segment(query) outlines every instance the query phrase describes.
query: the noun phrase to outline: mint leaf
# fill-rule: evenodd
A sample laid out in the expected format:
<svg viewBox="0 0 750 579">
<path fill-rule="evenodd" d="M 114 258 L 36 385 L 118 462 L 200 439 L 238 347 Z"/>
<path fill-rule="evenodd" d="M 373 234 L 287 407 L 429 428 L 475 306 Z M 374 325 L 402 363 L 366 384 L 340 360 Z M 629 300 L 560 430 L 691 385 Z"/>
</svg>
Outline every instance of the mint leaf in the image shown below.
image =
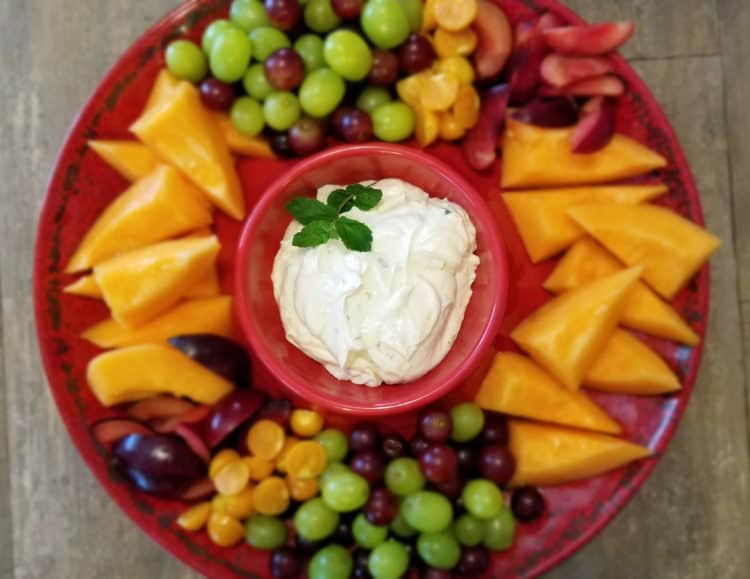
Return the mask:
<svg viewBox="0 0 750 579">
<path fill-rule="evenodd" d="M 296 197 L 286 204 L 286 208 L 298 222 L 304 225 L 310 224 L 315 221 L 333 221 L 339 215 L 335 209 L 315 199 L 304 197 Z"/>
<path fill-rule="evenodd" d="M 382 199 L 383 194 L 381 190 L 359 184 L 355 184 L 347 187 L 347 192 L 354 195 L 354 205 L 361 210 L 366 211 L 375 208 Z"/>
<path fill-rule="evenodd" d="M 327 197 L 327 205 L 336 209 L 338 213 L 343 213 L 349 211 L 354 205 L 353 195 L 344 189 L 336 189 Z"/>
<path fill-rule="evenodd" d="M 347 248 L 354 251 L 367 252 L 371 250 L 373 237 L 372 232 L 368 226 L 358 221 L 350 219 L 346 217 L 340 217 L 335 223 L 336 230 L 341 240 Z"/>
<path fill-rule="evenodd" d="M 317 220 L 309 223 L 302 228 L 293 238 L 292 244 L 296 247 L 314 247 L 325 243 L 338 235 L 333 222 L 325 220 Z"/>
</svg>

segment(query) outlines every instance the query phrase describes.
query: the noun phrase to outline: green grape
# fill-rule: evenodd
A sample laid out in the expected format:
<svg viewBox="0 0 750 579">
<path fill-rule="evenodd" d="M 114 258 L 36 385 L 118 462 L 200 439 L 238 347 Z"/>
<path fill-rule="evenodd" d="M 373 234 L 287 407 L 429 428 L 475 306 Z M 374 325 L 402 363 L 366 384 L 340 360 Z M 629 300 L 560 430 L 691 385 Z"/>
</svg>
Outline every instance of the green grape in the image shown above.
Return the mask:
<svg viewBox="0 0 750 579">
<path fill-rule="evenodd" d="M 249 32 L 249 38 L 252 44 L 254 57 L 261 62 L 264 62 L 272 53 L 281 48 L 290 47 L 291 45 L 289 38 L 284 32 L 271 26 L 261 26 Z"/>
<path fill-rule="evenodd" d="M 379 106 L 371 113 L 374 134 L 377 138 L 384 141 L 393 142 L 401 141 L 411 136 L 414 130 L 415 122 L 415 116 L 413 111 L 409 106 L 402 102 L 391 102 Z"/>
<path fill-rule="evenodd" d="M 249 67 L 243 79 L 243 85 L 248 95 L 257 100 L 261 101 L 265 99 L 274 89 L 265 76 L 264 65 L 260 63 L 255 63 Z"/>
<path fill-rule="evenodd" d="M 504 506 L 502 494 L 496 485 L 490 481 L 483 479 L 478 479 L 470 482 L 465 486 L 462 492 L 462 499 L 467 511 L 478 518 L 487 520 L 496 517 Z"/>
<path fill-rule="evenodd" d="M 324 49 L 324 43 L 322 38 L 313 34 L 304 34 L 298 38 L 294 44 L 293 48 L 302 58 L 305 64 L 306 73 L 309 73 L 325 66 Z"/>
<path fill-rule="evenodd" d="M 213 75 L 220 80 L 229 83 L 233 83 L 242 79 L 248 67 L 252 54 L 252 46 L 246 34 L 234 27 L 222 32 L 215 40 L 210 55 L 210 68 Z"/>
<path fill-rule="evenodd" d="M 505 550 L 511 547 L 513 543 L 515 535 L 515 521 L 511 509 L 504 505 L 497 516 L 485 522 L 485 535 L 483 541 L 484 546 L 493 551 L 500 551 Z"/>
<path fill-rule="evenodd" d="M 281 519 L 275 517 L 258 514 L 252 517 L 247 521 L 245 529 L 245 534 L 248 544 L 255 548 L 265 550 L 272 550 L 281 546 L 286 542 L 287 534 L 286 526 Z"/>
<path fill-rule="evenodd" d="M 440 569 L 449 569 L 455 566 L 459 561 L 461 554 L 461 549 L 459 544 L 450 532 L 445 531 L 443 532 L 421 534 L 417 542 L 417 552 L 425 563 L 430 566 Z"/>
<path fill-rule="evenodd" d="M 345 458 L 348 451 L 348 444 L 347 437 L 338 429 L 329 428 L 317 434 L 315 438 L 325 451 L 327 456 L 327 463 L 330 464 L 342 461 Z"/>
<path fill-rule="evenodd" d="M 453 518 L 453 509 L 449 500 L 443 495 L 433 491 L 420 491 L 407 497 L 402 504 L 402 512 L 407 523 L 422 533 L 436 533 L 444 530 L 449 527 Z"/>
<path fill-rule="evenodd" d="M 486 522 L 467 513 L 458 518 L 454 523 L 453 528 L 453 532 L 457 539 L 462 545 L 471 546 L 475 546 L 481 543 L 485 536 L 485 532 Z"/>
<path fill-rule="evenodd" d="M 420 469 L 418 461 L 412 458 L 403 457 L 394 460 L 389 463 L 385 472 L 385 483 L 388 489 L 395 494 L 401 496 L 406 496 L 421 490 L 425 484 L 425 479 Z"/>
<path fill-rule="evenodd" d="M 344 97 L 346 89 L 343 79 L 333 71 L 327 68 L 321 68 L 307 75 L 302 84 L 299 91 L 299 97 L 302 108 L 308 115 L 318 118 L 325 117 L 334 111 Z"/>
<path fill-rule="evenodd" d="M 356 107 L 372 115 L 373 111 L 381 105 L 391 102 L 391 94 L 387 88 L 381 87 L 366 87 L 360 94 L 356 102 Z"/>
<path fill-rule="evenodd" d="M 409 554 L 405 546 L 400 542 L 393 540 L 389 540 L 374 548 L 374 550 L 370 553 L 368 561 L 368 570 L 374 579 L 398 579 L 404 575 L 409 567 Z"/>
<path fill-rule="evenodd" d="M 261 26 L 269 25 L 269 19 L 263 3 L 258 0 L 234 0 L 231 5 L 230 12 L 230 17 L 232 22 L 245 31 L 249 32 Z"/>
<path fill-rule="evenodd" d="M 321 475 L 319 482 L 321 489 L 331 477 L 341 473 L 351 472 L 350 468 L 346 465 L 340 462 L 334 462 L 336 463 L 328 464 L 327 466 Z"/>
<path fill-rule="evenodd" d="M 318 541 L 330 536 L 339 524 L 339 514 L 327 506 L 322 499 L 316 498 L 307 501 L 299 507 L 294 516 L 294 525 L 297 533 L 306 540 L 311 541 Z"/>
<path fill-rule="evenodd" d="M 310 561 L 308 569 L 308 579 L 347 579 L 351 574 L 353 567 L 353 562 L 350 553 L 343 547 L 339 545 L 328 545 L 317 552 Z"/>
<path fill-rule="evenodd" d="M 231 109 L 230 116 L 234 127 L 241 133 L 249 137 L 254 137 L 261 133 L 264 127 L 264 116 L 263 109 L 256 99 L 247 96 L 236 99 Z"/>
<path fill-rule="evenodd" d="M 345 79 L 351 81 L 359 81 L 366 77 L 370 70 L 372 63 L 372 53 L 364 39 L 358 34 L 349 30 L 337 30 L 327 36 L 324 45 L 324 57 L 329 67 Z"/>
<path fill-rule="evenodd" d="M 399 0 L 369 0 L 364 6 L 360 19 L 361 26 L 368 39 L 377 47 L 383 49 L 392 49 L 402 43 L 408 36 L 410 32 L 410 23 L 404 8 Z"/>
<path fill-rule="evenodd" d="M 347 472 L 342 472 L 328 476 L 321 487 L 321 492 L 322 500 L 331 508 L 339 512 L 349 512 L 360 508 L 366 503 L 369 496 L 370 489 L 368 483 L 363 477 L 351 471 Z"/>
<path fill-rule="evenodd" d="M 315 32 L 324 33 L 332 30 L 338 27 L 340 23 L 340 19 L 332 7 L 330 0 L 309 0 L 304 11 L 304 19 L 306 26 Z"/>
<path fill-rule="evenodd" d="M 355 519 L 352 525 L 352 534 L 355 541 L 359 546 L 369 550 L 374 548 L 385 541 L 388 535 L 388 527 L 375 525 L 369 522 L 364 514 L 360 513 Z"/>
<path fill-rule="evenodd" d="M 193 83 L 198 83 L 205 77 L 208 71 L 208 66 L 206 58 L 200 47 L 188 40 L 179 40 L 171 42 L 166 51 L 166 62 L 168 70 L 177 78 L 183 80 Z"/>
<path fill-rule="evenodd" d="M 230 21 L 223 19 L 218 19 L 209 24 L 205 30 L 202 37 L 202 49 L 207 56 L 210 56 L 211 50 L 216 39 L 225 31 L 229 29 L 236 28 Z"/>
<path fill-rule="evenodd" d="M 423 0 L 399 0 L 408 19 L 411 32 L 419 32 L 421 28 L 423 16 Z"/>
<path fill-rule="evenodd" d="M 484 413 L 474 402 L 465 402 L 453 407 L 451 411 L 452 425 L 452 429 L 451 438 L 457 442 L 467 442 L 475 438 L 481 431 L 484 425 Z"/>
<path fill-rule="evenodd" d="M 391 531 L 400 537 L 407 538 L 412 536 L 417 533 L 416 529 L 415 529 L 407 522 L 402 513 L 399 508 L 399 512 L 393 520 L 390 525 Z"/>
<path fill-rule="evenodd" d="M 275 91 L 266 97 L 263 107 L 263 112 L 266 123 L 275 130 L 280 131 L 284 131 L 290 128 L 300 118 L 300 105 L 298 99 L 293 93 L 284 91 Z"/>
</svg>

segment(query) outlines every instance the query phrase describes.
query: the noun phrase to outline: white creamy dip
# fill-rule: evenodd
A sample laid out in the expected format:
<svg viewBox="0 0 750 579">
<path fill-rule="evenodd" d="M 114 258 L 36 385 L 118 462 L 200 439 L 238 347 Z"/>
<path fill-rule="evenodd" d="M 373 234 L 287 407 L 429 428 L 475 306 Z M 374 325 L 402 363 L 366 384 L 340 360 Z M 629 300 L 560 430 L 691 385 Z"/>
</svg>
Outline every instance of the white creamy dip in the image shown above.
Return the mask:
<svg viewBox="0 0 750 579">
<path fill-rule="evenodd" d="M 397 178 L 364 183 L 382 191 L 383 199 L 373 210 L 365 211 L 354 208 L 344 215 L 367 224 L 373 232 L 372 252 L 359 252 L 347 250 L 339 239 L 311 248 L 300 248 L 292 246 L 292 237 L 303 227 L 296 221 L 290 223 L 275 259 L 272 275 L 275 296 L 288 340 L 309 356 L 318 361 L 336 378 L 370 386 L 386 383 L 402 383 L 417 379 L 439 364 L 453 344 L 460 329 L 471 294 L 479 259 L 476 255 L 476 230 L 464 209 L 450 201 L 431 197 L 421 189 Z M 318 190 L 317 199 L 323 202 L 340 185 L 325 185 Z"/>
</svg>

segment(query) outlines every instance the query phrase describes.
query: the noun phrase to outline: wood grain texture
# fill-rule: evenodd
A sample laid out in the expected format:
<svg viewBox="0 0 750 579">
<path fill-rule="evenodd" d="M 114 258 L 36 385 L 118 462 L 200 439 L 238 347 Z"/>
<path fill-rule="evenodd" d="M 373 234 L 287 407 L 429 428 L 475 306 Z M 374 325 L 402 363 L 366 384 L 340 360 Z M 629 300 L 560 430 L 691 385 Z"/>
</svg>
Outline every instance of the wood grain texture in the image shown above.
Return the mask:
<svg viewBox="0 0 750 579">
<path fill-rule="evenodd" d="M 548 576 L 558 579 L 628 578 L 663 579 L 745 578 L 750 567 L 750 539 L 743 524 L 750 514 L 748 437 L 738 279 L 743 297 L 750 301 L 750 235 L 741 227 L 750 217 L 750 130 L 743 106 L 750 93 L 749 53 L 750 5 L 746 0 L 716 0 L 721 18 L 718 28 L 714 0 L 570 0 L 569 5 L 590 20 L 635 18 L 639 32 L 625 54 L 644 60 L 637 66 L 666 110 L 684 144 L 698 182 L 709 226 L 725 243 L 713 262 L 712 303 L 709 338 L 695 394 L 675 439 L 654 475 L 623 513 L 587 547 Z M 0 125 L 4 139 L 0 162 L 3 210 L 0 214 L 0 297 L 0 352 L 0 579 L 194 578 L 198 576 L 155 546 L 115 507 L 88 472 L 70 442 L 47 391 L 37 353 L 29 288 L 37 212 L 57 151 L 76 111 L 117 56 L 149 25 L 177 4 L 178 0 L 9 0 L 0 3 L 0 58 L 6 77 L 0 85 Z M 750 325 L 745 326 L 745 352 L 750 352 Z M 745 321 L 750 314 L 750 302 L 745 302 Z"/>
</svg>

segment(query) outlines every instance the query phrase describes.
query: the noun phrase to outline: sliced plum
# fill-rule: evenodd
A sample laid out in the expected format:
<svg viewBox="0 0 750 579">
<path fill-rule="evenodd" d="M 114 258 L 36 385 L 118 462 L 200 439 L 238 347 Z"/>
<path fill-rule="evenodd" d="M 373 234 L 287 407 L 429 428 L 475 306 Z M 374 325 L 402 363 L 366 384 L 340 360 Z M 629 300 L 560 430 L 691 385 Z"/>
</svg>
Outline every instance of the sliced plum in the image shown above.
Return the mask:
<svg viewBox="0 0 750 579">
<path fill-rule="evenodd" d="M 240 387 L 247 386 L 250 378 L 250 361 L 246 350 L 238 343 L 225 337 L 211 334 L 188 334 L 171 337 L 168 341 L 172 346 L 180 350 L 187 356 Z"/>
<path fill-rule="evenodd" d="M 205 440 L 210 448 L 216 447 L 233 432 L 254 416 L 265 402 L 265 396 L 256 390 L 235 390 L 219 401 L 215 406 L 212 414 L 207 423 L 205 431 Z"/>
<path fill-rule="evenodd" d="M 634 29 L 633 22 L 629 21 L 613 22 L 588 25 L 554 27 L 544 32 L 547 43 L 552 50 L 562 54 L 580 56 L 597 56 L 607 54 L 617 49 L 622 45 L 632 36 Z"/>
<path fill-rule="evenodd" d="M 479 0 L 477 7 L 477 17 L 473 24 L 478 37 L 477 49 L 474 54 L 474 65 L 477 81 L 487 81 L 496 79 L 502 71 L 509 59 L 513 48 L 513 32 L 508 19 L 502 9 L 490 0 Z"/>
<path fill-rule="evenodd" d="M 608 74 L 614 71 L 614 64 L 610 58 L 601 56 L 589 57 L 573 57 L 553 53 L 546 56 L 541 65 L 541 76 L 546 83 L 556 87 L 564 87 L 583 80 Z"/>
<path fill-rule="evenodd" d="M 463 141 L 462 148 L 467 162 L 476 170 L 483 170 L 490 167 L 497 157 L 498 141 L 504 126 L 510 92 L 508 84 L 501 84 L 488 89 L 482 96 L 479 120 L 476 124 L 467 134 Z"/>
<path fill-rule="evenodd" d="M 615 102 L 612 98 L 596 97 L 587 102 L 582 108 L 581 117 L 571 137 L 571 150 L 575 153 L 592 153 L 601 149 L 609 143 L 615 132 L 616 115 Z"/>
<path fill-rule="evenodd" d="M 570 98 L 556 98 L 548 99 L 536 98 L 521 108 L 515 110 L 511 116 L 515 119 L 521 122 L 538 126 L 551 128 L 572 126 L 576 124 L 579 116 L 577 108 L 574 101 Z"/>
</svg>

